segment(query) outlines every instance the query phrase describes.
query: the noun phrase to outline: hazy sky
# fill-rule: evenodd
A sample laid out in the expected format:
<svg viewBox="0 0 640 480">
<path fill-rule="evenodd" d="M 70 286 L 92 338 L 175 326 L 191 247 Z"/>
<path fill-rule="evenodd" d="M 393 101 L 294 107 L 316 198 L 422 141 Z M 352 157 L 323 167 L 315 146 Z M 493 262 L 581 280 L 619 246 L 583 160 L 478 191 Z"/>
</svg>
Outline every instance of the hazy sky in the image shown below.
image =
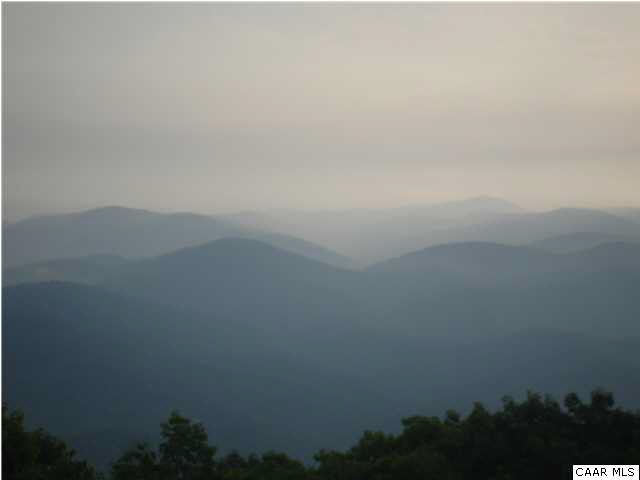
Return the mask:
<svg viewBox="0 0 640 480">
<path fill-rule="evenodd" d="M 4 3 L 3 8 L 3 195 L 5 216 L 10 219 L 41 212 L 67 211 L 114 204 L 164 210 L 190 210 L 210 213 L 252 209 L 287 208 L 313 209 L 391 206 L 442 201 L 484 194 L 508 198 L 527 207 L 640 205 L 640 4 L 121 4 Z"/>
</svg>

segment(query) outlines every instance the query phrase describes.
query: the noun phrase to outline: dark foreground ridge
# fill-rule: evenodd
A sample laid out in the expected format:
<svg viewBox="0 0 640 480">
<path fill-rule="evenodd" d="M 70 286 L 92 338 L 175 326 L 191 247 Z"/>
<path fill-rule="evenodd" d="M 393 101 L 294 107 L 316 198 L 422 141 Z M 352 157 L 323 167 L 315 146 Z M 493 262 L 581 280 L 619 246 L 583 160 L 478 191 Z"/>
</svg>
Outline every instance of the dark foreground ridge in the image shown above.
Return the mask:
<svg viewBox="0 0 640 480">
<path fill-rule="evenodd" d="M 273 452 L 244 456 L 234 452 L 217 457 L 217 448 L 209 445 L 207 432 L 201 423 L 193 422 L 174 411 L 161 426 L 161 440 L 156 448 L 144 443 L 133 445 L 112 463 L 106 476 L 83 461 L 74 460 L 74 453 L 60 440 L 42 430 L 25 431 L 23 414 L 2 409 L 2 478 L 9 480 L 35 479 L 60 480 L 91 480 L 107 478 L 117 480 L 313 480 L 492 479 L 497 480 L 560 479 L 571 478 L 572 464 L 634 464 L 640 456 L 640 411 L 633 412 L 614 407 L 613 394 L 596 389 L 588 403 L 583 403 L 575 393 L 566 394 L 563 407 L 551 397 L 530 393 L 522 403 L 505 396 L 501 409 L 492 414 L 478 402 L 464 419 L 452 409 L 442 417 L 411 416 L 402 420 L 403 430 L 398 436 L 366 430 L 356 445 L 346 451 L 322 450 L 315 455 L 315 465 L 308 466 L 281 453 Z"/>
</svg>

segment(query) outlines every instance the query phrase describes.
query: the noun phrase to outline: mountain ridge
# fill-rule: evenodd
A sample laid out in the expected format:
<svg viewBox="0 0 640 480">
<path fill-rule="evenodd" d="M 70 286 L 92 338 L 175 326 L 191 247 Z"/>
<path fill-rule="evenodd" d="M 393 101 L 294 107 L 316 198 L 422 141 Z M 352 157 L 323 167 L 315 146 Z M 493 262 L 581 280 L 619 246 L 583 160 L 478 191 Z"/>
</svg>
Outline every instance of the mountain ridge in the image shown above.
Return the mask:
<svg viewBox="0 0 640 480">
<path fill-rule="evenodd" d="M 278 235 L 238 226 L 224 219 L 189 213 L 162 213 L 139 209 L 132 209 L 117 206 L 94 209 L 69 214 L 35 217 L 3 226 L 3 267 L 11 267 L 50 260 L 98 254 L 113 254 L 125 257 L 147 257 L 169 252 L 185 246 L 196 245 L 219 238 L 232 236 L 253 238 L 258 237 L 268 242 L 303 255 L 336 265 L 351 265 L 350 260 L 346 257 L 314 243 L 287 235 Z"/>
</svg>

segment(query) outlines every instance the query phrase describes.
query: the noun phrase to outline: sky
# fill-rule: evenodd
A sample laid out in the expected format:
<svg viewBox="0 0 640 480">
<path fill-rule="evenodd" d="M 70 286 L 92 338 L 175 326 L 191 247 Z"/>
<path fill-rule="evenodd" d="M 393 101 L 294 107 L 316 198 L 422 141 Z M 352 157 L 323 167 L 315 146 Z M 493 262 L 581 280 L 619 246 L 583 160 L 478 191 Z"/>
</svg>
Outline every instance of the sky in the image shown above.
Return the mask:
<svg viewBox="0 0 640 480">
<path fill-rule="evenodd" d="M 41 3 L 3 3 L 2 12 L 3 217 L 7 221 L 35 214 L 73 211 L 107 205 L 120 205 L 157 210 L 220 213 L 246 210 L 375 208 L 440 202 L 482 195 L 502 196 L 527 208 L 640 206 L 640 4 L 587 3 L 559 4 L 403 4 Z"/>
</svg>

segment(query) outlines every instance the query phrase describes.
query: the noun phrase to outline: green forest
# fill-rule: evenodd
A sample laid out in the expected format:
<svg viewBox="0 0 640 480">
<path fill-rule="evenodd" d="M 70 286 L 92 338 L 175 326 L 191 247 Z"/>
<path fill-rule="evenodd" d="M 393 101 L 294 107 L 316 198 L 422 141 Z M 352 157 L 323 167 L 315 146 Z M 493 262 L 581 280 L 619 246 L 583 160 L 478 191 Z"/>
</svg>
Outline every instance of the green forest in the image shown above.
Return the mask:
<svg viewBox="0 0 640 480">
<path fill-rule="evenodd" d="M 160 439 L 156 447 L 145 443 L 134 444 L 113 461 L 106 472 L 99 471 L 84 461 L 75 458 L 75 453 L 65 442 L 42 429 L 27 431 L 23 413 L 2 406 L 2 477 L 7 480 L 175 480 L 384 480 L 423 479 L 454 480 L 470 478 L 492 480 L 562 479 L 571 477 L 572 464 L 635 464 L 640 457 L 640 411 L 632 412 L 616 406 L 612 393 L 596 389 L 586 403 L 574 393 L 566 395 L 562 404 L 551 397 L 529 392 L 522 402 L 504 396 L 501 408 L 493 412 L 476 402 L 466 418 L 451 409 L 441 417 L 412 416 L 402 419 L 402 431 L 396 435 L 366 430 L 355 445 L 346 451 L 324 450 L 317 452 L 311 465 L 307 465 L 282 453 L 274 452 L 244 456 L 234 451 L 220 456 L 216 446 L 210 445 L 207 431 L 201 423 L 194 422 L 174 410 L 160 426 Z"/>
</svg>

